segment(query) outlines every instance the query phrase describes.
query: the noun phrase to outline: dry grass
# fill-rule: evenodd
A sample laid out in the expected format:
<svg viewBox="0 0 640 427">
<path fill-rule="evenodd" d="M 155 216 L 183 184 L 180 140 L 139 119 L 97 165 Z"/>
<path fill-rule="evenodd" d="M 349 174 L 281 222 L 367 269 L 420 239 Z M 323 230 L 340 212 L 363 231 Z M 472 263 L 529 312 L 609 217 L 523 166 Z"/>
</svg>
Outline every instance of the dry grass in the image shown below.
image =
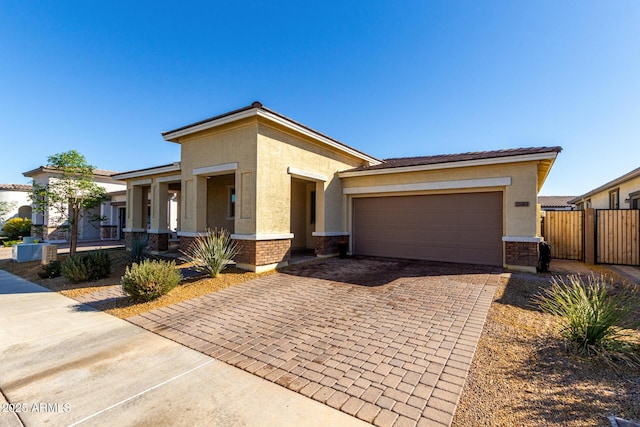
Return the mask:
<svg viewBox="0 0 640 427">
<path fill-rule="evenodd" d="M 274 272 L 256 273 L 244 271 L 231 267 L 224 270 L 217 278 L 213 279 L 206 277 L 186 280 L 167 294 L 155 300 L 147 302 L 137 302 L 126 296 L 117 299 L 109 298 L 102 301 L 98 297 L 91 305 L 98 309 L 120 318 L 125 318 L 140 314 L 151 310 L 201 296 L 213 292 L 269 274 Z M 61 277 L 50 279 L 42 279 L 36 274 L 42 269 L 39 261 L 19 263 L 9 260 L 0 261 L 0 268 L 71 298 L 77 298 L 83 295 L 101 291 L 107 291 L 120 288 L 120 278 L 129 262 L 128 252 L 122 250 L 109 251 L 112 261 L 112 271 L 109 277 L 94 282 L 72 283 Z M 180 268 L 188 267 L 190 264 L 180 264 Z M 61 257 L 61 261 L 67 257 Z"/>
<path fill-rule="evenodd" d="M 620 364 L 616 372 L 602 360 L 581 358 L 567 351 L 558 334 L 554 317 L 539 311 L 532 304 L 533 296 L 549 284 L 549 277 L 519 274 L 514 274 L 509 280 L 505 279 L 496 292 L 453 423 L 456 426 L 529 426 L 552 425 L 579 426 L 610 425 L 606 417 L 612 414 L 627 419 L 640 419 L 640 370 Z M 637 338 L 640 331 L 628 331 Z"/>
</svg>

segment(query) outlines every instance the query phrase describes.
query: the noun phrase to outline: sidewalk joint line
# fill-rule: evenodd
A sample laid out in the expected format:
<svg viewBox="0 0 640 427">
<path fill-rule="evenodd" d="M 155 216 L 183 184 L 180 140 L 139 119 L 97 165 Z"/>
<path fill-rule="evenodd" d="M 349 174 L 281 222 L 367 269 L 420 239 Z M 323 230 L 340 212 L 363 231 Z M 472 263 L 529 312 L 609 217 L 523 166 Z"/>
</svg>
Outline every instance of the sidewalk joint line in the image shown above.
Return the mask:
<svg viewBox="0 0 640 427">
<path fill-rule="evenodd" d="M 91 415 L 84 418 L 69 425 L 68 427 L 73 427 L 85 422 L 101 414 L 136 398 L 151 391 L 169 383 L 205 366 L 212 363 L 216 360 L 214 359 L 208 361 L 186 371 L 178 375 L 168 379 L 160 383 L 146 389 L 126 399 L 120 401 Z"/>
</svg>

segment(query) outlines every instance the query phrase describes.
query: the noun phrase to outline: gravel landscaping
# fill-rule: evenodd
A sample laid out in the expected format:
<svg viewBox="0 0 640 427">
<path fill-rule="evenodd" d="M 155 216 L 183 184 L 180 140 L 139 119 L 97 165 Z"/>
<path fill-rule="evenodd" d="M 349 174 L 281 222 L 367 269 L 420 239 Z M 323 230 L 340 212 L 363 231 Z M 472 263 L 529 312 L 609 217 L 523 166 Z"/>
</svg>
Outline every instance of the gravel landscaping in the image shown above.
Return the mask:
<svg viewBox="0 0 640 427">
<path fill-rule="evenodd" d="M 557 332 L 555 318 L 537 310 L 532 302 L 534 295 L 549 284 L 550 275 L 513 274 L 509 280 L 503 280 L 497 289 L 483 331 L 453 422 L 453 426 L 529 426 L 552 425 L 575 426 L 610 426 L 609 415 L 640 421 L 640 370 L 619 363 L 617 371 L 601 360 L 582 358 L 568 352 Z M 631 333 L 640 340 L 640 332 L 634 329 Z M 597 272 L 607 271 L 601 267 L 594 267 Z"/>
<path fill-rule="evenodd" d="M 521 426 L 557 425 L 576 426 L 611 425 L 607 417 L 613 416 L 636 421 L 640 420 L 640 369 L 619 363 L 615 368 L 597 358 L 586 359 L 569 352 L 558 333 L 554 317 L 539 311 L 533 302 L 534 296 L 550 284 L 551 275 L 514 274 L 503 276 L 498 285 L 452 424 L 456 426 Z M 218 279 L 200 278 L 191 279 L 157 300 L 145 303 L 135 303 L 121 293 L 119 279 L 128 261 L 127 253 L 122 250 L 109 251 L 113 261 L 112 272 L 109 278 L 89 283 L 71 284 L 63 278 L 42 279 L 36 276 L 41 267 L 38 262 L 18 263 L 8 260 L 0 262 L 0 268 L 121 318 L 131 317 L 180 302 L 188 300 L 262 276 L 229 268 Z M 557 262 L 555 271 L 559 274 L 568 274 L 576 270 L 581 273 L 589 272 L 584 264 Z M 365 284 L 358 280 L 352 284 L 374 286 L 379 285 L 376 280 L 383 276 L 382 271 L 363 271 L 361 277 L 370 277 Z M 315 262 L 296 273 L 301 276 L 317 275 L 324 264 Z M 339 271 L 323 271 L 329 280 L 339 280 Z M 640 343 L 640 330 L 630 330 L 631 337 Z M 605 267 L 591 267 L 597 273 L 609 272 Z M 640 307 L 634 315 L 640 320 Z M 396 271 L 398 277 L 403 276 L 403 271 Z M 634 296 L 640 304 L 640 295 Z"/>
</svg>

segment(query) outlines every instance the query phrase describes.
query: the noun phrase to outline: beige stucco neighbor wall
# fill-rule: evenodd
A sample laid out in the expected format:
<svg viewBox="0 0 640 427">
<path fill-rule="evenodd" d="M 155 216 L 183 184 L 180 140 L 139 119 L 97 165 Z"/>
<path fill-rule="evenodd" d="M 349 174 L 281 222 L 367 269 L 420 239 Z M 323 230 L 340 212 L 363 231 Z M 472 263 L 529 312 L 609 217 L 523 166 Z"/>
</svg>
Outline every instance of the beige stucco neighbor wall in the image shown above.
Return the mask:
<svg viewBox="0 0 640 427">
<path fill-rule="evenodd" d="M 257 149 L 256 145 L 257 123 L 237 123 L 233 126 L 222 127 L 210 132 L 203 132 L 181 139 L 182 199 L 182 231 L 191 232 L 202 232 L 206 227 L 207 216 L 206 212 L 207 208 L 206 196 L 207 192 L 207 182 L 206 175 L 194 175 L 193 169 L 213 167 L 237 163 L 237 167 L 234 172 L 227 171 L 223 174 L 235 173 L 236 202 L 235 233 L 242 234 L 254 234 L 256 229 L 256 191 L 255 180 L 257 168 Z"/>
<path fill-rule="evenodd" d="M 585 200 L 591 199 L 591 207 L 597 209 L 610 209 L 609 202 L 609 192 L 619 187 L 619 209 L 630 209 L 630 204 L 624 201 L 629 198 L 629 194 L 640 190 L 640 177 L 635 178 L 616 186 L 613 186 L 584 199 Z"/>
<path fill-rule="evenodd" d="M 316 218 L 316 232 L 337 232 L 345 230 L 346 224 L 343 214 L 343 201 L 342 186 L 337 172 L 362 165 L 360 160 L 343 155 L 283 131 L 261 123 L 259 127 L 257 151 L 258 165 L 256 210 L 257 214 L 256 233 L 261 234 L 290 233 L 291 189 L 292 176 L 287 171 L 291 167 L 326 177 L 326 182 L 318 182 L 316 191 L 318 195 L 317 201 L 319 213 L 325 212 Z"/>
<path fill-rule="evenodd" d="M 443 190 L 415 191 L 396 193 L 396 195 L 421 194 L 437 194 L 490 191 L 504 191 L 504 236 L 521 237 L 535 237 L 539 235 L 537 208 L 537 162 L 520 162 L 506 164 L 455 168 L 416 172 L 379 174 L 370 176 L 350 177 L 342 178 L 343 188 L 374 187 L 402 184 L 408 184 L 455 181 L 468 181 L 469 188 L 463 182 L 459 188 Z M 510 185 L 494 187 L 472 187 L 474 181 L 488 178 L 510 178 Z M 395 193 L 373 192 L 360 195 L 354 195 L 350 197 L 390 196 Z M 528 202 L 528 206 L 516 207 L 516 202 Z"/>
</svg>

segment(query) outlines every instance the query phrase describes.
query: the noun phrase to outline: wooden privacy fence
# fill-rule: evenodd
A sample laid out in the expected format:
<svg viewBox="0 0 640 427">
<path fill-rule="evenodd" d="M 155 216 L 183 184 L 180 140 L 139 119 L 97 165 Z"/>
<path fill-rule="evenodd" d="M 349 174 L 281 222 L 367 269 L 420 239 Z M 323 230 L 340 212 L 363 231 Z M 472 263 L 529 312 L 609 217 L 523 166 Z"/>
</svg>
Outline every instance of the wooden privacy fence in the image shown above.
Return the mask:
<svg viewBox="0 0 640 427">
<path fill-rule="evenodd" d="M 552 258 L 563 259 L 583 260 L 589 263 L 618 264 L 625 265 L 640 265 L 640 210 L 595 210 L 590 208 L 583 211 L 546 211 L 542 224 L 542 232 L 545 239 L 551 246 Z"/>
<path fill-rule="evenodd" d="M 546 211 L 543 223 L 543 235 L 545 239 L 551 246 L 551 252 L 552 258 L 561 259 L 584 260 L 584 211 Z"/>
<path fill-rule="evenodd" d="M 640 265 L 640 210 L 596 210 L 596 246 L 597 262 L 608 264 Z"/>
</svg>

